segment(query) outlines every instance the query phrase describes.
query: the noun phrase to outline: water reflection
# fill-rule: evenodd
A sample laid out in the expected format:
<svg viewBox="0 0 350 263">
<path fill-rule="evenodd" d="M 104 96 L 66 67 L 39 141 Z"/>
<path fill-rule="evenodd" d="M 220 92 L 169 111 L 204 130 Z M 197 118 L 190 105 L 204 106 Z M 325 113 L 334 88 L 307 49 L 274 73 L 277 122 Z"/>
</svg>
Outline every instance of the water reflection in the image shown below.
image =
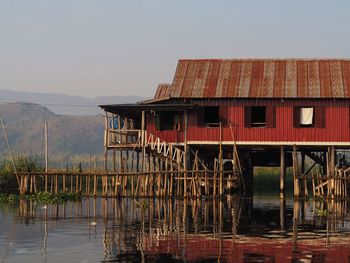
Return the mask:
<svg viewBox="0 0 350 263">
<path fill-rule="evenodd" d="M 0 246 L 1 262 L 19 262 L 23 260 L 34 262 L 60 262 L 64 261 L 97 262 L 208 262 L 216 261 L 227 262 L 311 262 L 348 261 L 350 255 L 349 214 L 347 201 L 323 200 L 296 201 L 283 199 L 242 199 L 229 196 L 223 200 L 212 199 L 177 200 L 169 199 L 87 199 L 80 202 L 71 202 L 59 205 L 41 205 L 31 201 L 22 201 L 17 205 L 0 205 Z"/>
</svg>

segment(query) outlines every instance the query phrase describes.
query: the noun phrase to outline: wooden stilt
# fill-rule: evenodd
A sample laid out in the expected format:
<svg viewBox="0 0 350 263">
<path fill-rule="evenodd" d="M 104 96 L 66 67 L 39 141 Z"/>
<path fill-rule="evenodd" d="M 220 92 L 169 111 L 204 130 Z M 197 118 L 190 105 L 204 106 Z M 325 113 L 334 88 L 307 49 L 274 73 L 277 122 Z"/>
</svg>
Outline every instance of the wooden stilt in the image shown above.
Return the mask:
<svg viewBox="0 0 350 263">
<path fill-rule="evenodd" d="M 143 174 L 141 174 L 142 178 L 141 182 L 143 182 L 144 173 L 146 168 L 145 162 L 146 152 L 146 140 L 145 123 L 145 111 L 142 111 L 141 118 L 141 147 L 142 151 L 141 158 L 141 170 Z M 140 194 L 145 195 L 144 188 L 145 187 L 143 183 L 141 183 L 142 193 Z"/>
<path fill-rule="evenodd" d="M 300 195 L 300 188 L 298 176 L 298 163 L 297 150 L 296 145 L 293 145 L 293 155 L 292 153 L 293 159 L 293 169 L 294 187 L 294 195 L 295 197 L 299 197 Z"/>
<path fill-rule="evenodd" d="M 213 196 L 216 196 L 217 192 L 217 170 L 218 170 L 217 168 L 218 166 L 216 158 L 214 161 L 214 169 L 213 184 Z"/>
<path fill-rule="evenodd" d="M 305 172 L 305 153 L 303 150 L 301 153 L 301 173 L 304 178 L 303 177 L 304 189 L 304 197 L 308 197 L 307 179 Z"/>
<path fill-rule="evenodd" d="M 136 183 L 135 193 L 133 193 L 137 196 L 139 196 L 139 192 L 137 191 L 139 191 L 140 177 L 140 160 L 139 156 L 140 158 L 140 154 L 138 151 L 136 156 L 137 160 L 136 158 L 137 165 L 136 163 L 137 168 Z"/>
<path fill-rule="evenodd" d="M 312 185 L 313 193 L 313 197 L 316 197 L 316 191 L 315 176 L 313 169 L 311 173 L 312 179 Z"/>
<path fill-rule="evenodd" d="M 286 171 L 285 162 L 285 150 L 283 145 L 281 145 L 280 150 L 280 197 L 283 198 L 285 197 L 285 175 Z"/>
<path fill-rule="evenodd" d="M 65 194 L 67 190 L 66 187 L 66 175 L 63 175 L 62 182 L 62 189 Z"/>
<path fill-rule="evenodd" d="M 222 124 L 220 121 L 220 133 L 219 150 L 219 177 L 220 175 L 219 182 L 219 195 L 222 196 L 223 194 L 223 157 L 222 140 Z"/>
<path fill-rule="evenodd" d="M 188 118 L 187 111 L 184 111 L 184 180 L 183 184 L 184 196 L 185 198 L 187 195 L 187 178 L 188 166 L 187 168 L 188 160 L 188 153 L 187 136 L 188 122 Z"/>
</svg>

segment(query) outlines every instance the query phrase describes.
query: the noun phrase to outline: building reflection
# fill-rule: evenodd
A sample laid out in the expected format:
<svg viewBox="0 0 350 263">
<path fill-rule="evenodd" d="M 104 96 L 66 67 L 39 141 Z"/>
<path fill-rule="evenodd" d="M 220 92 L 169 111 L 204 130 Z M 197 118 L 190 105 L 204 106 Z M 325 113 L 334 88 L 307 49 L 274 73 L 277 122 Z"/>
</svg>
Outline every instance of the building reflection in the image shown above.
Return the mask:
<svg viewBox="0 0 350 263">
<path fill-rule="evenodd" d="M 47 236 L 51 225 L 61 220 L 68 220 L 85 225 L 88 238 L 102 236 L 105 262 L 156 261 L 192 262 L 210 260 L 225 262 L 319 262 L 348 260 L 350 256 L 349 214 L 347 208 L 347 200 L 300 200 L 296 201 L 283 199 L 243 199 L 228 195 L 225 199 L 191 199 L 185 200 L 163 199 L 142 199 L 136 200 L 124 198 L 118 199 L 87 199 L 80 202 L 69 202 L 65 204 L 43 206 L 31 201 L 21 201 L 16 219 L 19 223 L 28 224 L 40 221 L 42 225 L 42 252 L 43 262 L 46 262 Z"/>
</svg>

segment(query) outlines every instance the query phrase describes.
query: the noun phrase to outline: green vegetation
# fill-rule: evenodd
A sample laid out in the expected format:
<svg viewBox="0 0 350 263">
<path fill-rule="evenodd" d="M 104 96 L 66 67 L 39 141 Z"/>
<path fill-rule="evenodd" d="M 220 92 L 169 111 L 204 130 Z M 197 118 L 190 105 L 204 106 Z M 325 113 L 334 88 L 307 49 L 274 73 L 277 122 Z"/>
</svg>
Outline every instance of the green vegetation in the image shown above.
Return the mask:
<svg viewBox="0 0 350 263">
<path fill-rule="evenodd" d="M 5 159 L 0 164 L 0 193 L 18 193 L 18 186 L 12 161 Z M 35 156 L 27 156 L 22 155 L 15 157 L 15 160 L 14 160 L 17 172 L 39 172 L 44 170 L 43 166 L 39 158 Z"/>
<path fill-rule="evenodd" d="M 69 201 L 77 201 L 81 200 L 81 195 L 78 193 L 74 193 L 70 192 L 64 193 L 63 192 L 56 194 L 51 194 L 47 192 L 39 192 L 39 193 L 31 195 L 27 195 L 7 194 L 0 194 L 0 203 L 15 203 L 19 201 L 20 200 L 31 200 L 39 202 L 37 203 L 48 204 L 58 204 L 63 203 Z"/>
<path fill-rule="evenodd" d="M 317 216 L 322 217 L 324 217 L 328 215 L 328 210 L 325 209 L 323 210 L 320 209 L 316 211 Z"/>
<path fill-rule="evenodd" d="M 48 192 L 38 192 L 37 194 L 27 195 L 18 195 L 18 187 L 13 165 L 13 163 L 9 160 L 3 160 L 0 164 L 0 203 L 14 203 L 20 200 L 33 200 L 45 204 L 55 204 L 62 203 L 68 201 L 74 201 L 81 200 L 81 193 L 71 193 L 71 192 L 52 194 Z M 18 172 L 43 172 L 44 168 L 40 158 L 38 157 L 26 156 L 22 155 L 15 158 L 15 165 Z M 39 180 L 39 184 L 44 182 L 40 181 Z"/>
</svg>

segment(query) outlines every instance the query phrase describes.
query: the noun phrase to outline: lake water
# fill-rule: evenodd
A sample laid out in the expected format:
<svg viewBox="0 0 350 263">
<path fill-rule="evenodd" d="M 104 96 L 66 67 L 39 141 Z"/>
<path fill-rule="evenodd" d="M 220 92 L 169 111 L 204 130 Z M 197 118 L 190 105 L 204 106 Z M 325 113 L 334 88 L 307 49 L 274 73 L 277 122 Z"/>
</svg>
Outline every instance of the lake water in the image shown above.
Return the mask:
<svg viewBox="0 0 350 263">
<path fill-rule="evenodd" d="M 71 202 L 60 205 L 45 205 L 23 201 L 18 204 L 0 204 L 0 262 L 219 262 L 349 262 L 350 252 L 350 226 L 347 202 L 300 201 L 294 203 L 293 199 L 263 198 L 243 199 L 231 196 L 222 200 L 212 199 L 183 200 L 163 199 L 85 199 L 80 202 Z"/>
</svg>

